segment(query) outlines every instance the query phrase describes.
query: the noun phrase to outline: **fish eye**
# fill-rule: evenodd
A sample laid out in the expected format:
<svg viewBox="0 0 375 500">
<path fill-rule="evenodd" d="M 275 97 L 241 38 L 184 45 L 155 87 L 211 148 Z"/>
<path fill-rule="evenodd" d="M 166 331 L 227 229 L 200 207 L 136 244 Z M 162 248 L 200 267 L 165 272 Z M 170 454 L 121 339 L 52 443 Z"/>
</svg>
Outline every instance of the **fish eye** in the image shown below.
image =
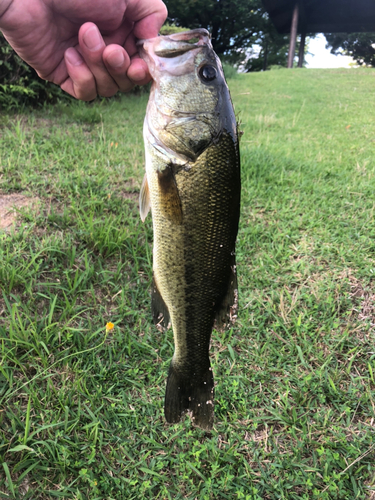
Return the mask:
<svg viewBox="0 0 375 500">
<path fill-rule="evenodd" d="M 202 66 L 199 71 L 199 75 L 202 80 L 206 82 L 210 82 L 217 78 L 217 71 L 215 67 L 207 64 L 207 65 Z"/>
</svg>

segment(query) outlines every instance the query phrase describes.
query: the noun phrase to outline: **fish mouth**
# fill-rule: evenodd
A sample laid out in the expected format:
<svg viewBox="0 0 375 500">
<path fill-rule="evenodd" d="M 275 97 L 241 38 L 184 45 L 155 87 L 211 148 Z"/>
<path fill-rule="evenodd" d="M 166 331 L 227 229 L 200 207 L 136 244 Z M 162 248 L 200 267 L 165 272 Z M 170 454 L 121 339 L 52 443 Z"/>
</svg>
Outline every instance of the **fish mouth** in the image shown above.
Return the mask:
<svg viewBox="0 0 375 500">
<path fill-rule="evenodd" d="M 191 30 L 192 31 L 171 34 L 171 35 L 157 37 L 145 40 L 141 40 L 137 42 L 137 47 L 143 56 L 144 51 L 148 52 L 151 45 L 153 48 L 153 52 L 156 56 L 164 58 L 170 58 L 177 57 L 187 52 L 203 46 L 211 45 L 210 40 L 210 35 L 208 31 L 202 28 Z"/>
<path fill-rule="evenodd" d="M 159 36 L 154 38 L 137 41 L 137 47 L 140 55 L 148 65 L 150 73 L 153 78 L 156 71 L 166 71 L 176 76 L 186 73 L 192 69 L 192 64 L 191 53 L 196 54 L 204 48 L 212 48 L 209 31 L 200 28 L 186 32 L 176 33 L 165 36 Z"/>
<path fill-rule="evenodd" d="M 210 43 L 210 36 L 207 30 L 203 29 L 198 29 L 187 32 L 175 33 L 165 38 L 161 44 L 155 49 L 154 53 L 159 57 L 167 57 L 165 58 L 177 57 L 189 51 L 208 44 Z"/>
</svg>

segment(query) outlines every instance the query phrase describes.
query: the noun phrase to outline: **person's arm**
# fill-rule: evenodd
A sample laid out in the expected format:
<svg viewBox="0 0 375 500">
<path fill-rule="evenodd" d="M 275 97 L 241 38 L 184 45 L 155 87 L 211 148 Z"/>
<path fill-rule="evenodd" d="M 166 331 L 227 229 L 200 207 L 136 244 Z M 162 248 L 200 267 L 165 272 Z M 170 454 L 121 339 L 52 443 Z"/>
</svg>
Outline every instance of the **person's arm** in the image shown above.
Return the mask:
<svg viewBox="0 0 375 500">
<path fill-rule="evenodd" d="M 18 55 L 36 70 L 40 77 L 58 84 L 64 90 L 78 99 L 91 100 L 97 95 L 112 96 L 119 90 L 124 91 L 130 90 L 134 85 L 147 83 L 150 78 L 146 64 L 137 55 L 136 40 L 140 38 L 150 38 L 157 35 L 167 15 L 166 7 L 161 0 L 66 0 L 59 2 L 52 0 L 0 0 L 0 29 Z"/>
</svg>

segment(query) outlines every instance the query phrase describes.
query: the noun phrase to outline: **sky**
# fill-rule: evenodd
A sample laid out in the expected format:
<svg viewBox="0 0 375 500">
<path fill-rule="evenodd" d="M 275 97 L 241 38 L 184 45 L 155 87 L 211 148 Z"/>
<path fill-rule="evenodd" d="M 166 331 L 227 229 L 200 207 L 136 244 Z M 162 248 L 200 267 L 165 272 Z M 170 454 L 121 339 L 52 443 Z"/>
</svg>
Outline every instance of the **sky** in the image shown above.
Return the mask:
<svg viewBox="0 0 375 500">
<path fill-rule="evenodd" d="M 319 34 L 316 38 L 310 40 L 308 51 L 309 53 L 306 57 L 306 68 L 330 68 L 349 67 L 349 63 L 353 61 L 349 56 L 334 55 L 330 53 L 330 49 L 325 49 L 326 40 L 323 34 Z"/>
</svg>

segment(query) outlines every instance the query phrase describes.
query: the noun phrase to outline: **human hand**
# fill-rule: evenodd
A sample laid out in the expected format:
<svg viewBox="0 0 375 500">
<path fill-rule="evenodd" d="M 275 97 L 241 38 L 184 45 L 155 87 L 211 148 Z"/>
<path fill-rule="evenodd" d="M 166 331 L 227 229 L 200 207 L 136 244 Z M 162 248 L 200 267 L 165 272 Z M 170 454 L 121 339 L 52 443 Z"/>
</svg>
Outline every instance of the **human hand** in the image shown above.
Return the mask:
<svg viewBox="0 0 375 500">
<path fill-rule="evenodd" d="M 119 91 L 126 92 L 136 84 L 146 84 L 150 79 L 146 63 L 137 56 L 136 39 L 156 37 L 167 15 L 166 8 L 162 0 L 66 0 L 59 2 L 52 0 L 0 0 L 0 28 L 8 41 L 21 58 L 33 67 L 41 78 L 54 82 L 68 93 L 81 100 L 92 100 L 98 95 L 109 97 Z"/>
</svg>

